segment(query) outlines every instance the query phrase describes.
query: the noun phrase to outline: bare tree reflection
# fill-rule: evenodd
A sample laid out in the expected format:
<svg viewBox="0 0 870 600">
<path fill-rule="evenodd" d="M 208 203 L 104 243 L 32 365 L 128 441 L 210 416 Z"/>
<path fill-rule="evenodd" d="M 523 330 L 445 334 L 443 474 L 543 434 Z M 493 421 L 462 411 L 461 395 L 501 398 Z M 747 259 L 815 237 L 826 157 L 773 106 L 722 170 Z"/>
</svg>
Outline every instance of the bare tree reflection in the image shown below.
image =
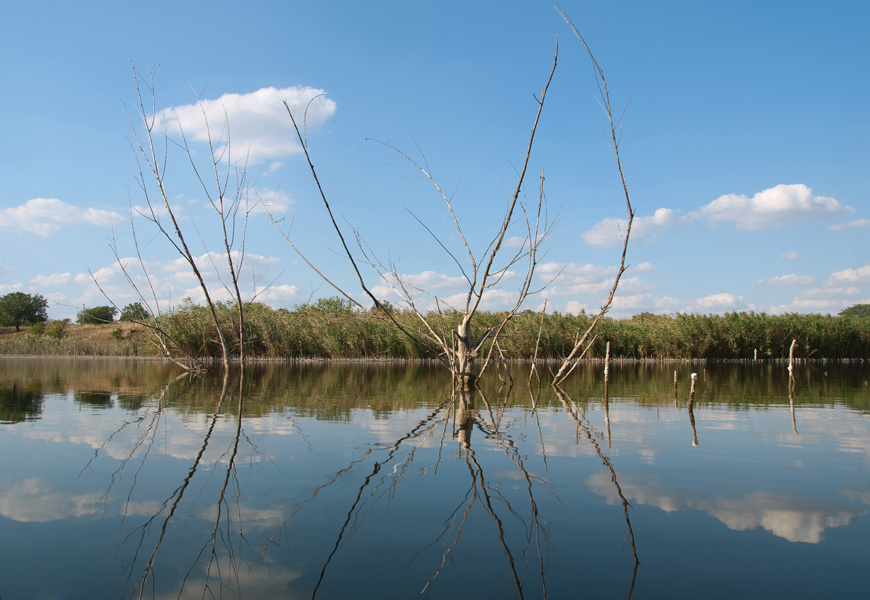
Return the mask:
<svg viewBox="0 0 870 600">
<path fill-rule="evenodd" d="M 566 412 L 576 421 L 578 434 L 582 434 L 592 445 L 596 453 L 610 473 L 612 482 L 622 504 L 629 535 L 634 562 L 631 585 L 628 596 L 630 600 L 633 594 L 639 563 L 633 531 L 628 510 L 631 506 L 625 497 L 618 482 L 616 474 L 611 462 L 603 453 L 595 438 L 592 434 L 593 428 L 591 424 L 585 423 L 578 407 L 560 388 L 554 386 L 555 391 Z"/>
<path fill-rule="evenodd" d="M 523 476 L 526 483 L 530 506 L 530 522 L 527 528 L 527 545 L 534 539 L 536 552 L 540 569 L 542 596 L 546 600 L 546 562 L 543 555 L 541 543 L 543 538 L 544 544 L 551 548 L 549 530 L 548 526 L 540 520 L 538 508 L 534 495 L 533 480 L 542 483 L 547 483 L 539 478 L 531 475 L 525 467 L 524 461 L 515 444 L 509 435 L 502 434 L 499 428 L 500 421 L 493 419 L 490 411 L 491 420 L 489 432 L 487 428 L 487 424 L 478 419 L 478 427 L 484 431 L 502 447 L 508 457 L 516 466 Z M 509 548 L 503 543 L 506 554 L 509 558 L 511 570 L 514 575 L 520 597 L 522 597 L 522 591 L 510 553 Z M 506 497 L 497 490 L 495 491 L 506 506 L 512 515 L 523 521 L 522 517 L 515 511 Z M 469 443 L 465 448 L 467 454 L 478 468 L 481 480 L 483 484 L 483 473 L 475 459 Z M 500 521 L 494 511 L 490 510 L 490 514 L 499 525 L 500 540 L 504 543 L 503 530 Z M 491 510 L 491 505 L 488 494 L 482 489 L 487 505 Z M 483 402 L 490 408 L 482 389 L 480 393 Z M 474 397 L 472 393 L 469 401 L 473 410 Z M 510 389 L 504 400 L 506 404 Z M 540 435 L 540 425 L 538 420 L 539 433 Z"/>
<path fill-rule="evenodd" d="M 236 473 L 241 440 L 248 440 L 254 453 L 259 452 L 243 428 L 243 414 L 245 406 L 245 377 L 243 368 L 239 371 L 224 370 L 220 391 L 209 410 L 202 442 L 183 480 L 158 507 L 150 512 L 145 521 L 125 538 L 137 540 L 128 565 L 122 596 L 141 599 L 148 593 L 156 595 L 155 573 L 158 560 L 174 519 L 186 520 L 189 515 L 180 515 L 180 508 L 198 473 L 206 465 L 225 466 L 215 500 L 205 504 L 214 508 L 213 523 L 202 545 L 192 553 L 190 566 L 183 573 L 178 593 L 180 598 L 197 568 L 203 569 L 202 596 L 221 597 L 226 589 L 240 594 L 240 574 L 243 568 L 243 546 L 248 545 L 240 500 L 243 492 Z M 137 486 L 139 475 L 148 460 L 161 422 L 165 422 L 164 412 L 168 395 L 178 382 L 194 380 L 186 373 L 165 384 L 152 405 L 135 420 L 127 421 L 100 445 L 84 470 L 119 433 L 134 424 L 140 430 L 111 476 L 108 488 L 103 497 L 105 503 L 133 457 L 138 457 L 138 462 L 123 507 L 120 529 L 134 505 L 133 495 Z M 228 446 L 214 458 L 205 459 L 207 452 L 214 454 L 210 447 L 216 438 L 215 433 L 221 418 L 232 420 L 234 427 L 230 433 Z M 270 533 L 249 567 L 249 571 L 262 558 L 267 546 L 272 543 L 282 523 Z M 210 481 L 217 470 L 210 468 L 206 479 L 193 503 L 202 502 Z M 235 401 L 234 411 L 224 415 L 225 403 Z M 236 375 L 238 379 L 237 394 L 231 393 L 231 381 Z M 152 547 L 148 540 L 153 532 L 157 536 Z M 190 391 L 187 387 L 177 388 Z"/>
<path fill-rule="evenodd" d="M 245 385 L 245 372 L 227 370 L 222 377 L 191 378 L 186 374 L 170 382 L 148 407 L 113 431 L 95 453 L 94 459 L 124 430 L 135 432 L 111 476 L 104 499 L 105 503 L 123 476 L 132 470 L 132 480 L 123 505 L 122 526 L 130 513 L 144 518 L 127 536 L 131 556 L 125 567 L 124 597 L 163 596 L 167 582 L 157 582 L 159 572 L 178 570 L 172 596 L 243 597 L 242 589 L 255 566 L 261 574 L 274 562 L 273 549 L 281 549 L 281 531 L 330 489 L 344 507 L 339 518 L 326 525 L 327 547 L 315 569 L 306 569 L 305 593 L 315 598 L 329 594 L 327 582 L 340 579 L 339 558 L 347 553 L 348 540 L 361 530 L 367 515 L 379 513 L 398 497 L 403 479 L 436 474 L 443 468 L 453 495 L 444 497 L 444 517 L 409 554 L 401 574 L 413 566 L 412 597 L 432 594 L 439 580 L 459 556 L 461 547 L 474 548 L 483 541 L 495 553 L 491 558 L 503 566 L 503 583 L 513 597 L 547 597 L 553 582 L 548 572 L 552 561 L 562 562 L 553 542 L 546 507 L 554 502 L 564 505 L 551 483 L 535 473 L 527 455 L 529 442 L 540 445 L 544 471 L 548 470 L 546 438 L 539 413 L 539 399 L 530 386 L 531 410 L 517 411 L 508 370 L 490 389 L 458 390 L 389 438 L 361 450 L 319 479 L 300 497 L 277 501 L 276 518 L 254 538 L 250 533 L 250 507 L 243 508 L 246 481 L 237 471 L 246 465 L 245 444 L 259 455 L 255 440 L 244 431 L 247 419 L 257 411 L 258 394 Z M 186 455 L 190 463 L 157 503 L 136 503 L 134 492 L 146 480 L 138 475 L 159 447 L 159 432 L 165 429 L 169 440 L 172 393 L 188 391 L 211 403 L 197 405 L 200 433 Z M 599 446 L 603 441 L 572 400 L 557 389 L 559 401 L 576 422 L 578 434 L 589 441 L 608 470 L 624 510 L 634 561 L 629 599 L 633 592 L 639 564 L 627 503 L 612 465 Z M 180 528 L 196 531 L 183 540 L 184 548 L 176 547 L 176 532 Z M 530 417 L 534 417 L 538 440 L 525 440 Z M 301 436 L 302 448 L 314 454 L 313 437 Z M 193 515 L 208 520 L 205 528 L 189 525 Z M 609 443 L 609 411 L 605 408 Z M 342 491 L 350 480 L 353 491 Z M 506 472 L 493 465 L 508 464 Z M 276 463 L 275 470 L 289 479 Z M 199 384 L 213 380 L 214 387 Z"/>
<path fill-rule="evenodd" d="M 140 532 L 139 541 L 130 565 L 125 592 L 133 576 L 139 554 L 143 547 L 148 533 L 153 525 L 169 506 L 161 524 L 158 538 L 151 552 L 141 575 L 136 579 L 130 597 L 136 596 L 141 599 L 144 594 L 149 578 L 153 578 L 155 561 L 165 536 L 167 528 L 198 469 L 208 446 L 227 394 L 229 382 L 229 370 L 225 368 L 224 372 L 222 389 L 201 447 L 184 480 L 162 504 L 159 511 L 153 515 L 139 528 Z"/>
<path fill-rule="evenodd" d="M 383 477 L 379 481 L 375 479 L 383 465 L 391 461 L 402 444 L 409 439 L 417 438 L 432 431 L 442 419 L 446 418 L 444 414 L 448 402 L 445 402 L 423 420 L 419 422 L 417 426 L 390 445 L 387 455 L 384 459 L 374 462 L 371 472 L 367 475 L 359 489 L 357 494 L 338 533 L 335 544 L 322 568 L 317 582 L 312 593 L 312 599 L 316 597 L 318 590 L 323 582 L 327 569 L 335 556 L 352 520 L 372 496 L 375 490 L 385 481 Z M 378 481 L 369 495 L 364 498 L 364 493 L 373 480 Z M 335 475 L 330 483 L 336 481 L 341 474 L 351 468 L 353 462 L 348 468 Z M 371 455 L 370 450 L 363 458 L 356 462 L 361 462 Z M 322 486 L 315 491 L 315 495 L 324 487 Z M 412 459 L 413 455 L 410 455 L 408 462 Z M 396 477 L 401 476 L 401 471 Z"/>
<path fill-rule="evenodd" d="M 498 531 L 499 541 L 504 550 L 510 571 L 520 599 L 524 598 L 522 585 L 518 576 L 513 555 L 506 541 L 503 523 L 493 507 L 483 470 L 476 458 L 474 451 L 471 447 L 471 434 L 473 426 L 478 420 L 478 416 L 474 406 L 475 390 L 459 392 L 458 405 L 459 441 L 468 466 L 475 498 L 478 490 L 483 498 L 483 504 L 487 512 L 495 522 Z M 488 435 L 493 435 L 499 440 L 497 423 L 493 422 L 494 430 Z M 511 513 L 516 514 L 510 507 L 510 503 L 502 496 Z"/>
</svg>

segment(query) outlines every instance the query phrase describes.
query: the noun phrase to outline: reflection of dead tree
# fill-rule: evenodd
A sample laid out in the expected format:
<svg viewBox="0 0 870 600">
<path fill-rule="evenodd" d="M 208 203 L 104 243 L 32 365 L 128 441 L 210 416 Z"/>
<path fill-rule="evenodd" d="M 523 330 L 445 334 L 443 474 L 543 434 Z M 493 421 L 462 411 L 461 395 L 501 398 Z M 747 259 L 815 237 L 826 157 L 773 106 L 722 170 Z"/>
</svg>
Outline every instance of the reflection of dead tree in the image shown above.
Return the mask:
<svg viewBox="0 0 870 600">
<path fill-rule="evenodd" d="M 523 476 L 526 482 L 530 505 L 530 521 L 527 533 L 527 544 L 534 536 L 536 551 L 539 562 L 543 598 L 546 600 L 546 582 L 545 575 L 546 567 L 542 552 L 541 541 L 542 536 L 545 543 L 550 548 L 550 538 L 548 525 L 541 523 L 538 507 L 534 495 L 533 483 L 536 481 L 540 483 L 545 483 L 541 478 L 531 475 L 525 467 L 523 456 L 511 438 L 502 434 L 499 429 L 499 420 L 494 419 L 490 410 L 491 420 L 491 430 L 487 431 L 487 425 L 480 419 L 477 425 L 501 446 L 510 460 L 514 463 Z M 509 502 L 501 492 L 497 492 L 500 498 L 505 504 L 510 512 L 524 522 L 514 510 Z M 489 408 L 485 397 L 481 390 L 481 398 Z M 544 451 L 544 463 L 546 469 L 546 455 Z M 539 434 L 540 436 L 540 425 L 538 421 Z M 483 475 L 481 470 L 481 480 L 483 480 Z M 470 452 L 470 447 L 465 450 Z M 541 440 L 543 449 L 543 438 Z"/>
<path fill-rule="evenodd" d="M 522 585 L 518 576 L 513 556 L 505 538 L 505 533 L 503 523 L 493 508 L 487 485 L 482 468 L 477 460 L 474 452 L 469 443 L 465 449 L 465 455 L 473 485 L 479 481 L 478 488 L 483 498 L 483 503 L 487 512 L 493 519 L 497 526 L 500 543 L 504 550 L 507 561 L 519 596 L 521 600 L 524 599 Z"/>
<path fill-rule="evenodd" d="M 610 460 L 605 456 L 590 430 L 591 425 L 584 424 L 583 419 L 578 408 L 573 402 L 566 401 L 566 394 L 557 387 L 555 391 L 564 408 L 577 424 L 578 432 L 582 432 L 583 436 L 591 443 L 596 453 L 610 473 L 612 482 L 623 506 L 624 514 L 630 538 L 630 542 L 634 561 L 631 585 L 628 597 L 630 599 L 633 593 L 639 562 L 635 543 L 635 539 L 628 510 L 631 506 L 625 497 L 617 480 L 616 473 Z"/>
<path fill-rule="evenodd" d="M 134 152 L 139 170 L 138 181 L 146 202 L 146 208 L 139 215 L 152 223 L 192 270 L 205 299 L 221 348 L 224 367 L 229 366 L 230 348 L 217 314 L 217 309 L 202 273 L 189 247 L 170 199 L 165 180 L 171 138 L 165 127 L 174 119 L 157 111 L 153 71 L 145 78 L 133 67 L 133 73 L 137 94 L 136 113 L 142 126 L 141 131 L 131 122 Z M 229 283 L 221 281 L 229 296 L 233 298 L 238 312 L 238 330 L 240 338 L 239 358 L 244 361 L 244 309 L 238 281 L 245 257 L 245 235 L 248 216 L 246 170 L 232 159 L 228 119 L 224 119 L 222 131 L 215 140 L 201 98 L 197 97 L 206 130 L 212 183 L 207 183 L 197 164 L 179 118 L 175 114 L 174 121 L 181 142 L 171 142 L 184 152 L 201 189 L 218 218 L 230 277 Z M 117 246 L 113 243 L 116 259 L 139 303 L 149 315 L 148 319 L 134 321 L 148 328 L 155 336 L 155 344 L 164 356 L 173 359 L 173 350 L 179 350 L 191 359 L 196 370 L 203 367 L 183 346 L 169 336 L 161 322 L 163 310 L 142 256 L 133 227 L 137 258 L 148 285 L 147 294 L 139 288 L 118 255 Z M 142 87 L 147 88 L 150 98 L 150 106 L 146 107 Z M 168 216 L 172 226 L 164 225 L 160 217 L 163 212 Z M 158 134 L 164 137 L 162 145 L 154 138 Z M 212 259 L 212 264 L 217 274 L 218 268 Z"/>
<path fill-rule="evenodd" d="M 451 201 L 431 175 L 427 165 L 422 165 L 388 142 L 382 142 L 405 157 L 431 182 L 445 203 L 452 229 L 457 240 L 458 254 L 453 252 L 420 220 L 414 217 L 456 264 L 468 286 L 463 305 L 454 307 L 445 299 L 418 287 L 400 273 L 393 261 L 381 262 L 355 231 L 362 259 L 354 258 L 338 226 L 310 158 L 303 128 L 299 127 L 291 109 L 287 108 L 317 187 L 335 230 L 364 292 L 374 304 L 373 315 L 391 322 L 423 349 L 434 356 L 448 368 L 463 389 L 473 389 L 479 376 L 487 367 L 502 332 L 527 298 L 538 291 L 532 288 L 539 250 L 551 231 L 544 209 L 543 177 L 536 207 L 530 207 L 520 199 L 537 127 L 551 80 L 555 71 L 558 53 L 558 46 L 552 69 L 540 97 L 523 164 L 519 171 L 517 185 L 509 199 L 498 232 L 481 255 L 475 256 Z M 500 287 L 504 278 L 512 273 L 511 269 L 519 266 L 525 270 L 515 304 L 496 325 L 476 335 L 472 331 L 472 323 L 486 295 Z M 391 308 L 380 301 L 367 286 L 358 266 L 360 262 L 370 265 L 376 272 L 379 281 L 390 286 L 416 318 L 417 327 L 409 327 L 399 322 Z M 503 251 L 508 232 L 515 224 L 524 228 L 525 237 L 520 248 L 503 258 Z M 361 310 L 369 310 L 328 279 L 293 245 L 288 236 L 282 232 L 295 251 L 326 281 Z M 436 308 L 431 319 L 417 304 L 415 298 L 421 295 L 435 301 Z M 462 317 L 455 331 L 446 327 L 444 318 L 455 309 Z M 482 350 L 487 355 L 479 374 L 474 364 L 475 359 Z"/>
<path fill-rule="evenodd" d="M 197 552 L 183 578 L 178 593 L 180 597 L 192 574 L 207 553 L 208 559 L 203 567 L 202 596 L 220 597 L 225 589 L 231 589 L 233 581 L 239 587 L 239 576 L 242 569 L 242 546 L 248 542 L 244 532 L 242 508 L 240 504 L 241 490 L 237 475 L 237 459 L 239 455 L 239 445 L 243 436 L 243 413 L 245 405 L 244 394 L 245 379 L 243 369 L 239 376 L 237 406 L 235 413 L 235 425 L 228 448 L 214 460 L 215 464 L 226 463 L 226 470 L 215 503 L 216 512 L 211 533 Z M 234 397 L 230 393 L 230 372 L 225 369 L 220 394 L 200 449 L 182 484 L 165 500 L 157 511 L 140 527 L 139 542 L 131 562 L 125 590 L 129 587 L 139 554 L 143 548 L 146 535 L 162 515 L 158 537 L 141 574 L 134 584 L 130 597 L 143 597 L 147 584 L 154 584 L 156 562 L 171 522 L 200 467 L 204 464 L 204 456 L 211 443 L 217 423 L 221 418 L 223 405 Z M 282 525 L 277 526 L 262 547 L 255 549 L 259 554 L 251 564 L 250 569 L 258 562 Z M 230 505 L 230 496 L 235 498 L 234 507 Z M 212 587 L 216 578 L 218 591 Z M 209 481 L 216 470 L 210 470 Z"/>
<path fill-rule="evenodd" d="M 451 529 L 455 529 L 452 539 L 443 552 L 439 565 L 414 598 L 421 596 L 442 573 L 449 557 L 458 545 L 465 525 L 472 509 L 479 500 L 484 510 L 493 520 L 498 531 L 499 543 L 505 554 L 513 582 L 520 598 L 524 597 L 523 584 L 520 578 L 513 552 L 509 544 L 504 523 L 495 508 L 493 500 L 502 501 L 510 515 L 518 519 L 526 531 L 527 548 L 523 552 L 523 556 L 528 556 L 528 547 L 534 538 L 535 549 L 539 558 L 542 593 L 546 599 L 545 563 L 542 552 L 542 541 L 549 546 L 549 532 L 547 526 L 541 523 L 533 488 L 534 482 L 544 483 L 541 479 L 530 474 L 526 469 L 518 449 L 510 438 L 502 434 L 498 428 L 498 419 L 493 414 L 491 407 L 480 390 L 460 391 L 454 396 L 455 418 L 455 435 L 460 445 L 460 455 L 464 457 L 470 476 L 470 487 L 459 504 L 445 521 L 444 530 L 425 550 L 445 538 Z M 497 485 L 491 488 L 471 446 L 471 435 L 475 427 L 481 430 L 487 437 L 503 447 L 507 456 L 518 468 L 527 482 L 530 505 L 530 521 L 529 526 Z M 491 418 L 489 423 L 484 420 L 475 406 L 475 397 L 479 392 Z M 417 560 L 416 554 L 411 561 Z"/>
<path fill-rule="evenodd" d="M 203 598 L 207 591 L 213 597 L 209 583 L 213 566 L 217 567 L 220 587 L 223 588 L 224 584 L 217 549 L 218 538 L 220 537 L 226 550 L 230 569 L 238 585 L 239 559 L 235 558 L 231 541 L 232 535 L 230 528 L 230 513 L 229 506 L 226 501 L 226 495 L 231 477 L 235 476 L 235 462 L 242 433 L 242 421 L 244 402 L 244 373 L 242 371 L 239 382 L 239 393 L 236 417 L 236 430 L 230 446 L 229 455 L 226 472 L 216 505 L 217 513 L 211 535 L 200 551 L 183 578 L 179 595 L 180 596 L 189 577 L 206 548 L 210 547 L 209 559 L 205 571 L 205 576 L 203 584 Z M 226 506 L 226 532 L 221 532 L 222 512 Z M 239 537 L 241 542 L 241 517 L 237 494 L 237 511 L 240 527 Z M 238 492 L 238 481 L 235 486 Z"/>
<path fill-rule="evenodd" d="M 156 433 L 161 421 L 167 394 L 172 385 L 185 379 L 189 376 L 185 372 L 163 386 L 157 398 L 157 406 L 151 414 L 149 420 L 147 413 L 130 422 L 126 422 L 108 437 L 95 452 L 82 471 L 86 470 L 98 456 L 100 450 L 110 443 L 113 438 L 132 424 L 136 424 L 140 429 L 142 423 L 147 420 L 145 427 L 112 474 L 108 488 L 102 497 L 104 504 L 103 514 L 105 515 L 112 489 L 121 476 L 127 464 L 144 444 L 145 449 L 140 462 L 133 476 L 133 480 L 128 492 L 121 521 L 119 525 L 119 532 L 122 528 L 130 507 L 132 494 L 136 487 L 139 475 L 146 462 L 153 444 Z"/>
<path fill-rule="evenodd" d="M 391 445 L 383 448 L 390 448 L 385 459 L 374 462 L 371 473 L 367 475 L 359 489 L 353 503 L 348 511 L 347 516 L 339 532 L 334 546 L 323 566 L 316 584 L 312 593 L 312 600 L 316 597 L 318 591 L 324 579 L 325 574 L 328 567 L 337 552 L 343 538 L 353 518 L 372 495 L 363 499 L 364 492 L 384 465 L 391 461 L 394 456 L 404 442 L 410 439 L 418 437 L 432 430 L 445 416 L 437 417 L 443 413 L 447 404 L 446 402 L 437 409 L 431 413 L 414 428 Z M 318 488 L 315 494 L 322 488 Z"/>
<path fill-rule="evenodd" d="M 169 510 L 161 524 L 159 536 L 144 568 L 142 573 L 136 581 L 131 592 L 131 598 L 135 595 L 138 587 L 138 598 L 142 600 L 147 582 L 153 576 L 154 564 L 169 524 L 200 465 L 204 454 L 207 448 L 228 391 L 229 377 L 229 370 L 224 371 L 222 390 L 215 409 L 214 414 L 200 449 L 182 484 L 162 503 L 160 510 L 147 520 L 140 528 L 140 534 L 138 546 L 132 558 L 130 569 L 124 589 L 125 593 L 130 581 L 147 533 L 157 518 L 169 507 Z"/>
<path fill-rule="evenodd" d="M 603 70 L 595 58 L 585 40 L 566 13 L 557 7 L 560 14 L 567 23 L 588 54 L 593 63 L 599 83 L 600 102 L 609 122 L 609 136 L 611 147 L 614 152 L 625 198 L 628 218 L 624 235 L 620 265 L 613 284 L 606 300 L 602 305 L 599 312 L 585 331 L 578 329 L 573 349 L 565 359 L 554 377 L 554 385 L 560 384 L 575 368 L 579 359 L 578 352 L 584 353 L 594 340 L 587 345 L 587 340 L 594 330 L 598 323 L 611 308 L 620 279 L 626 269 L 625 262 L 628 245 L 634 214 L 631 204 L 625 177 L 619 154 L 619 137 L 616 130 L 620 127 L 621 117 L 615 120 L 611 104 L 607 85 Z"/>
</svg>

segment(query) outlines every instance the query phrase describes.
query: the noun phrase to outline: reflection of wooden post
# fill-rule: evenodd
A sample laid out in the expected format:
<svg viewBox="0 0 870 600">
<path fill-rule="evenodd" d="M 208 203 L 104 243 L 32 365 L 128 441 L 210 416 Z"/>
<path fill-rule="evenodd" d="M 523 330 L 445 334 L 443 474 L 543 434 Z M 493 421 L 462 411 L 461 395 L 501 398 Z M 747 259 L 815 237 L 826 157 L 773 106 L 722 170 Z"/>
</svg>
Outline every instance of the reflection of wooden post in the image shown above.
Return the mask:
<svg viewBox="0 0 870 600">
<path fill-rule="evenodd" d="M 675 408 L 677 407 L 678 391 L 678 372 L 676 369 L 674 372 L 674 392 Z"/>
<path fill-rule="evenodd" d="M 608 341 L 606 345 L 605 367 L 604 370 L 604 391 L 605 401 L 607 401 L 609 394 L 609 377 L 610 355 L 610 342 Z"/>
<path fill-rule="evenodd" d="M 790 388 L 789 398 L 790 402 L 790 409 L 793 428 L 794 433 L 799 436 L 799 434 L 796 428 L 796 423 L 794 403 L 793 394 L 793 390 Z"/>
<path fill-rule="evenodd" d="M 796 343 L 796 339 L 793 339 L 789 353 L 789 364 L 788 369 L 789 377 L 788 386 L 791 417 L 792 419 L 793 431 L 797 434 L 794 404 L 795 376 L 794 378 L 794 350 Z"/>
<path fill-rule="evenodd" d="M 698 441 L 696 431 L 695 421 L 691 403 L 690 403 L 688 412 L 689 412 L 690 423 L 692 431 L 693 442 L 693 446 L 698 446 Z"/>
<path fill-rule="evenodd" d="M 796 342 L 794 338 L 790 347 L 789 356 L 789 363 L 788 367 L 789 379 L 788 384 L 789 390 L 789 394 L 790 400 L 793 395 L 795 382 L 794 377 L 794 349 Z"/>
<path fill-rule="evenodd" d="M 691 412 L 695 396 L 697 377 L 697 373 L 691 373 L 691 382 L 690 397 L 688 407 Z"/>
</svg>

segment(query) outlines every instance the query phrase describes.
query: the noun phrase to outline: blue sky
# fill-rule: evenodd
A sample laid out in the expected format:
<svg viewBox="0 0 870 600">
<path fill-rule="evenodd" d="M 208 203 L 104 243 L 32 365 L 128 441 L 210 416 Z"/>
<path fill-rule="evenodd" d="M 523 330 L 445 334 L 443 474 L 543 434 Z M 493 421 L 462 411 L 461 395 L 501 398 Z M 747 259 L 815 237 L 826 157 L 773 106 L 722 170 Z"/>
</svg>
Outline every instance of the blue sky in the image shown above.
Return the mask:
<svg viewBox="0 0 870 600">
<path fill-rule="evenodd" d="M 87 273 L 92 272 L 119 306 L 133 301 L 109 246 L 114 234 L 122 260 L 134 257 L 129 208 L 145 205 L 131 143 L 135 93 L 131 62 L 143 73 L 154 67 L 157 110 L 184 125 L 197 162 L 207 158 L 195 95 L 205 101 L 213 128 L 226 107 L 236 157 L 248 153 L 248 187 L 270 201 L 302 251 L 351 292 L 358 293 L 280 103 L 299 105 L 322 93 L 309 112 L 308 143 L 321 181 L 347 235 L 356 229 L 382 260 L 393 260 L 409 280 L 447 299 L 461 293 L 457 266 L 413 219 L 410 210 L 450 245 L 443 202 L 428 181 L 396 152 L 370 139 L 384 139 L 429 165 L 432 175 L 450 195 L 475 253 L 483 252 L 495 232 L 526 143 L 559 37 L 559 61 L 533 148 L 527 191 L 534 198 L 542 170 L 550 216 L 562 210 L 538 270 L 541 280 L 561 270 L 561 276 L 527 305 L 567 311 L 596 310 L 619 261 L 619 220 L 626 218 L 591 63 L 550 2 L 404 2 L 119 3 L 6 3 L 0 19 L 0 156 L 5 172 L 0 197 L 0 294 L 17 291 L 46 295 L 51 318 L 73 317 L 78 307 L 107 303 Z M 626 272 L 612 315 L 623 316 L 642 312 L 832 312 L 870 299 L 870 204 L 869 41 L 870 5 L 862 2 L 589 2 L 562 3 L 605 69 L 615 107 L 625 107 L 620 148 L 636 213 Z M 333 292 L 294 253 L 260 210 L 248 222 L 245 294 L 286 308 Z M 166 186 L 211 285 L 222 294 L 209 254 L 221 262 L 215 220 L 184 156 L 170 145 Z M 201 297 L 190 275 L 146 220 L 134 218 L 143 257 L 163 303 Z M 501 309 L 509 304 L 516 284 L 509 278 L 484 306 Z M 366 279 L 385 299 L 396 300 L 372 271 Z"/>
</svg>

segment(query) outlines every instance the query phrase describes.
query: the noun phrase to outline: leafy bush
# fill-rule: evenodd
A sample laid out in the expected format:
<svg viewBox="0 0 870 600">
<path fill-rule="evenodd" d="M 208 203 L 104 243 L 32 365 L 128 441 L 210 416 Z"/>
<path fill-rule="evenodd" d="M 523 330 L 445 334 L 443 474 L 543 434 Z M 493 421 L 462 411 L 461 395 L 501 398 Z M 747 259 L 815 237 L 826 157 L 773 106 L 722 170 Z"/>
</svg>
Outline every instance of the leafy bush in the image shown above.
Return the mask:
<svg viewBox="0 0 870 600">
<path fill-rule="evenodd" d="M 64 320 L 55 320 L 51 321 L 46 329 L 46 335 L 54 339 L 60 340 L 66 336 L 67 332 L 67 326 L 69 323 L 69 318 Z"/>
</svg>

